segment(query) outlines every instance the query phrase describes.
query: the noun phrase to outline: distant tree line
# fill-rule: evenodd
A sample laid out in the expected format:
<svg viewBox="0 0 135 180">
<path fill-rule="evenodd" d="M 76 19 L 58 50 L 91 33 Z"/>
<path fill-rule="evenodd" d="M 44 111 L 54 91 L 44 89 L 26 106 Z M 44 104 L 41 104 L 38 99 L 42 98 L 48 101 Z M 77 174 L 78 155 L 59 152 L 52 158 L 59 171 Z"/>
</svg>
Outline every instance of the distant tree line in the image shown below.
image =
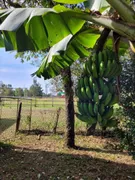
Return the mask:
<svg viewBox="0 0 135 180">
<path fill-rule="evenodd" d="M 37 81 L 35 78 L 33 81 L 33 83 L 28 90 L 28 88 L 13 88 L 11 84 L 4 84 L 1 80 L 0 85 L 0 96 L 12 96 L 27 97 L 41 97 L 46 95 L 44 94 L 41 86 Z"/>
</svg>

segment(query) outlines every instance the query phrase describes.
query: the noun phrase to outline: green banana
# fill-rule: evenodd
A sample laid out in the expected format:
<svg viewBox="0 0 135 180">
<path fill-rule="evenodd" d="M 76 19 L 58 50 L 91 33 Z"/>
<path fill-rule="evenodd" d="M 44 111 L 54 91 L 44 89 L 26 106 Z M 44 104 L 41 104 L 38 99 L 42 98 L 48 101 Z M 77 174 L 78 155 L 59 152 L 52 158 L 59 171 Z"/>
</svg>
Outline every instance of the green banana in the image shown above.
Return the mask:
<svg viewBox="0 0 135 180">
<path fill-rule="evenodd" d="M 94 105 L 94 112 L 96 116 L 98 112 L 98 104 L 96 102 Z"/>
<path fill-rule="evenodd" d="M 102 118 L 100 114 L 98 112 L 97 118 L 98 122 L 102 122 Z"/>
<path fill-rule="evenodd" d="M 111 77 L 115 76 L 115 71 L 117 67 L 117 64 L 115 59 L 114 59 L 111 65 L 111 68 L 109 73 L 108 76 Z"/>
<path fill-rule="evenodd" d="M 82 121 L 85 122 L 90 125 L 91 124 L 95 123 L 96 121 L 97 120 L 93 117 L 89 117 L 85 115 L 85 116 L 78 113 L 76 113 L 76 117 Z"/>
<path fill-rule="evenodd" d="M 112 96 L 111 102 L 110 100 L 109 104 L 110 105 L 108 106 L 113 105 L 119 102 L 119 96 L 115 94 Z"/>
<path fill-rule="evenodd" d="M 77 97 L 82 101 L 84 100 L 84 99 L 79 88 L 76 90 Z"/>
<path fill-rule="evenodd" d="M 82 96 L 84 100 L 88 100 L 88 99 L 85 88 L 83 87 L 81 87 L 81 96 Z"/>
<path fill-rule="evenodd" d="M 102 102 L 99 106 L 99 112 L 102 116 L 105 111 L 105 106 Z"/>
<path fill-rule="evenodd" d="M 101 61 L 99 65 L 99 73 L 100 77 L 103 77 L 105 69 L 105 66 L 103 61 Z"/>
<path fill-rule="evenodd" d="M 90 116 L 90 118 L 88 122 L 86 123 L 89 125 L 95 124 L 97 121 L 95 117 Z"/>
<path fill-rule="evenodd" d="M 91 75 L 89 78 L 89 82 L 90 88 L 93 88 L 93 79 Z"/>
<path fill-rule="evenodd" d="M 106 97 L 103 103 L 104 103 L 105 106 L 107 106 L 111 100 L 112 96 L 113 95 L 109 92 Z"/>
<path fill-rule="evenodd" d="M 82 121 L 84 122 L 88 122 L 89 121 L 89 117 L 85 115 L 85 116 L 81 114 L 77 113 L 76 112 L 76 117 Z"/>
<path fill-rule="evenodd" d="M 111 83 L 107 83 L 109 90 L 110 93 L 113 94 L 115 93 L 115 89 L 113 84 Z"/>
<path fill-rule="evenodd" d="M 83 79 L 85 88 L 88 86 L 89 86 L 89 79 L 86 75 Z"/>
<path fill-rule="evenodd" d="M 104 85 L 104 80 L 101 78 L 98 79 L 99 84 L 99 88 L 101 95 L 103 93 Z"/>
<path fill-rule="evenodd" d="M 90 103 L 88 105 L 89 114 L 92 116 L 94 116 L 93 105 L 94 104 Z"/>
<path fill-rule="evenodd" d="M 93 99 L 95 103 L 99 104 L 99 94 L 95 92 L 94 95 Z"/>
<path fill-rule="evenodd" d="M 92 94 L 89 86 L 86 86 L 86 94 L 89 99 L 92 99 Z"/>
<path fill-rule="evenodd" d="M 94 81 L 92 87 L 93 93 L 96 93 L 94 92 L 99 93 L 98 85 L 96 81 Z"/>
<path fill-rule="evenodd" d="M 87 63 L 87 70 L 89 74 L 92 74 L 92 62 L 91 57 Z"/>
<path fill-rule="evenodd" d="M 79 101 L 78 100 L 77 105 L 78 109 L 81 114 L 84 114 L 83 105 L 83 103 Z"/>
<path fill-rule="evenodd" d="M 89 73 L 87 67 L 87 63 L 86 61 L 83 65 L 83 73 L 86 75 Z"/>
<path fill-rule="evenodd" d="M 104 101 L 106 97 L 109 92 L 109 87 L 108 89 L 107 83 L 104 83 L 104 88 L 102 89 L 103 93 L 102 96 L 101 101 Z"/>
<path fill-rule="evenodd" d="M 88 104 L 89 103 L 83 103 L 83 109 L 86 115 L 89 115 Z"/>
<path fill-rule="evenodd" d="M 111 117 L 113 114 L 113 107 L 109 107 L 111 108 L 106 109 L 105 113 L 103 115 L 103 119 L 107 119 L 111 118 Z"/>
<path fill-rule="evenodd" d="M 94 78 L 97 78 L 98 77 L 96 65 L 93 61 L 92 65 L 91 70 L 92 68 L 92 74 Z"/>
<path fill-rule="evenodd" d="M 108 60 L 106 69 L 104 73 L 104 77 L 108 77 L 109 74 L 111 69 L 111 62 L 112 64 L 111 60 Z"/>
<path fill-rule="evenodd" d="M 79 82 L 79 86 L 80 88 L 84 86 L 84 78 L 82 77 L 80 78 L 78 84 Z"/>
</svg>

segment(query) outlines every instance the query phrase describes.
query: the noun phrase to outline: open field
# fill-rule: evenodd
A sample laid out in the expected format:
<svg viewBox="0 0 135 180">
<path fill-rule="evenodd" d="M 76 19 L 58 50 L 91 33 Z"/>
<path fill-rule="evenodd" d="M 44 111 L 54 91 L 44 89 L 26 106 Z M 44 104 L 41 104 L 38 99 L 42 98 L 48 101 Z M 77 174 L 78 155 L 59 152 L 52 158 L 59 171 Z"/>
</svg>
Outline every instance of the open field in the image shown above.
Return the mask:
<svg viewBox="0 0 135 180">
<path fill-rule="evenodd" d="M 28 100 L 20 99 L 19 102 L 22 102 L 22 109 L 21 113 L 20 130 L 28 130 L 31 126 L 31 129 L 39 129 L 43 131 L 47 131 L 52 132 L 53 129 L 56 121 L 58 108 L 62 108 L 61 109 L 58 120 L 57 132 L 63 132 L 65 129 L 66 124 L 65 123 L 65 99 L 61 98 L 57 98 L 53 99 L 53 108 L 52 105 L 52 98 L 37 99 L 33 98 L 32 101 Z M 2 104 L 0 107 L 0 125 L 1 123 L 0 130 L 0 135 L 4 130 L 5 129 L 10 128 L 12 122 L 14 126 L 11 127 L 12 128 L 12 132 L 13 136 L 15 134 L 15 123 L 16 123 L 18 108 L 19 105 L 18 100 L 14 99 L 6 99 Z M 76 118 L 75 124 L 76 130 L 77 132 L 81 131 L 85 131 L 86 127 L 85 123 L 84 123 L 80 121 Z M 28 117 L 31 116 L 31 125 L 30 127 Z M 76 108 L 76 101 L 75 103 L 75 110 Z M 36 104 L 35 106 L 35 102 L 36 100 Z M 6 132 L 2 133 L 5 134 L 5 133 Z"/>
</svg>

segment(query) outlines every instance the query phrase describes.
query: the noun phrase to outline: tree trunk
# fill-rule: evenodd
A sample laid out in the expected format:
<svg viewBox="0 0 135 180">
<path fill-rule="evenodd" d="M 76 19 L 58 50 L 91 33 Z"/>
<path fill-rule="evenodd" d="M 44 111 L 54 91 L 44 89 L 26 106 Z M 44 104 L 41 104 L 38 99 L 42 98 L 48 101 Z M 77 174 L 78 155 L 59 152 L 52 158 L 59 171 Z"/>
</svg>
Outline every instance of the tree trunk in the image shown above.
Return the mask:
<svg viewBox="0 0 135 180">
<path fill-rule="evenodd" d="M 69 66 L 68 68 L 67 68 L 63 70 L 62 70 L 61 74 L 63 81 L 65 92 L 65 101 L 66 117 L 66 146 L 69 148 L 74 148 L 75 146 L 75 142 L 74 138 L 75 140 L 74 125 L 74 106 L 73 95 L 73 91 L 72 87 L 73 85 L 71 77 L 71 71 Z"/>
<path fill-rule="evenodd" d="M 106 28 L 102 31 L 102 34 L 101 35 L 95 44 L 94 48 L 93 48 L 96 53 L 98 53 L 98 52 L 103 50 L 104 45 L 107 39 L 110 32 L 110 30 Z M 87 130 L 86 135 L 88 136 L 89 135 L 93 135 L 95 131 L 96 127 L 97 124 L 95 123 L 96 124 L 91 125 L 93 126 L 87 127 Z"/>
</svg>

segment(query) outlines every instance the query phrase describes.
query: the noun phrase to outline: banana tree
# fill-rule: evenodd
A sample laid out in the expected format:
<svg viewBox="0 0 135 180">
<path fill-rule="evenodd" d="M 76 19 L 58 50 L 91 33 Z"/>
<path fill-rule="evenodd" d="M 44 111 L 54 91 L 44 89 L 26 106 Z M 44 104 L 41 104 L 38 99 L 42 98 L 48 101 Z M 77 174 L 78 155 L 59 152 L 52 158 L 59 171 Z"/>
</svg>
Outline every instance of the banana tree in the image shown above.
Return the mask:
<svg viewBox="0 0 135 180">
<path fill-rule="evenodd" d="M 0 39 L 0 44 L 5 46 L 6 50 L 17 50 L 18 52 L 22 51 L 31 50 L 35 51 L 48 49 L 52 47 L 47 57 L 46 57 L 38 71 L 36 72 L 37 76 L 42 76 L 46 79 L 54 76 L 60 73 L 61 69 L 65 68 L 73 63 L 78 58 L 88 54 L 87 50 L 84 48 L 88 42 L 87 38 L 78 40 L 78 35 L 80 34 L 84 27 L 85 22 L 91 22 L 98 25 L 98 26 L 102 26 L 114 31 L 124 38 L 129 39 L 132 43 L 135 39 L 135 29 L 134 27 L 135 23 L 134 16 L 134 12 L 130 6 L 121 0 L 106 0 L 117 12 L 115 17 L 105 16 L 98 14 L 86 9 L 82 11 L 78 9 L 74 10 L 69 9 L 63 6 L 58 5 L 51 9 L 47 8 L 26 8 L 28 9 L 21 8 L 4 10 L 0 10 L 0 21 L 1 23 L 0 28 L 1 32 Z M 60 3 L 79 3 L 84 1 L 76 0 L 71 1 L 61 0 Z M 89 41 L 91 38 L 92 32 L 89 32 Z M 77 46 L 78 41 L 82 43 Z M 60 46 L 60 44 L 64 44 L 64 46 Z M 74 144 L 72 142 L 71 148 Z M 92 2 L 97 2 L 96 0 Z M 127 12 L 125 16 L 125 11 Z M 87 37 L 86 35 L 82 37 Z"/>
</svg>

